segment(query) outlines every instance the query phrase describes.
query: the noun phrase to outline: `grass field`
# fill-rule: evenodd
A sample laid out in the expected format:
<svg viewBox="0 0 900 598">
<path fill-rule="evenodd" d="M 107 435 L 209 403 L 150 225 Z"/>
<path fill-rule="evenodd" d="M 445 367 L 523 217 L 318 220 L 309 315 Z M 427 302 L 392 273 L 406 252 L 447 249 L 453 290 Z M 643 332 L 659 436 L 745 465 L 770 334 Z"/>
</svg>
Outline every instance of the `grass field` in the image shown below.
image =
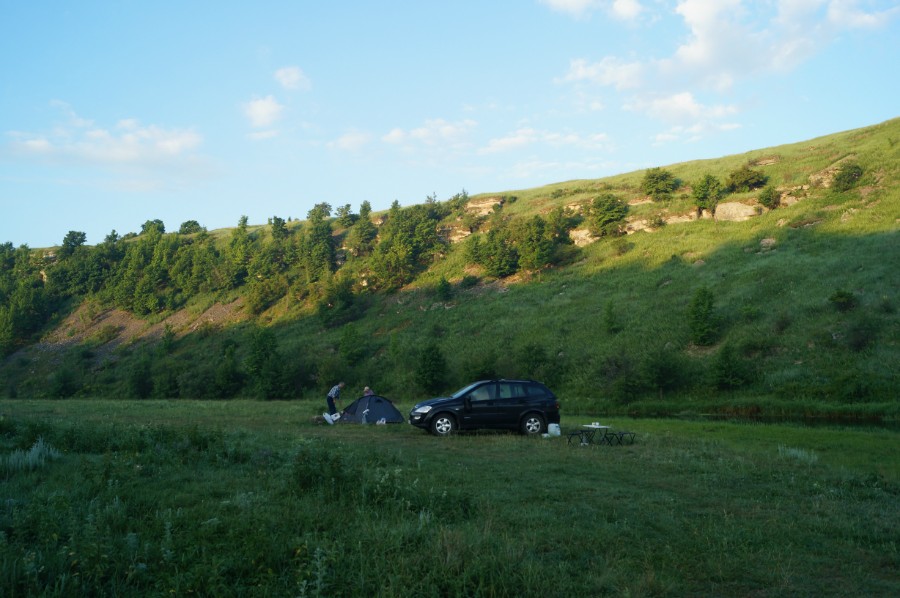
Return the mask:
<svg viewBox="0 0 900 598">
<path fill-rule="evenodd" d="M 563 415 L 563 431 L 595 419 L 637 432 L 635 445 L 583 447 L 568 444 L 565 438 L 533 439 L 505 433 L 480 433 L 437 439 L 407 425 L 327 427 L 312 423 L 320 402 L 170 401 L 1 401 L 0 446 L 3 479 L 0 507 L 0 583 L 4 596 L 152 595 L 253 596 L 684 596 L 891 596 L 900 594 L 900 444 L 898 431 L 871 428 L 825 427 Z"/>
</svg>

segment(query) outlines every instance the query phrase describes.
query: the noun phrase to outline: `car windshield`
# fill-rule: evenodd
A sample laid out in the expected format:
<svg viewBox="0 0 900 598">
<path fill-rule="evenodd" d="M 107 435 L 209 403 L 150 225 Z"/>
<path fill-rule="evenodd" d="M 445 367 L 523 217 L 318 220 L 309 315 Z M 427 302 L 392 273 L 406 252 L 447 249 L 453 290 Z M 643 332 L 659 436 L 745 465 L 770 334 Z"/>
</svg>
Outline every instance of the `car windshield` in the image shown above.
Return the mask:
<svg viewBox="0 0 900 598">
<path fill-rule="evenodd" d="M 459 398 L 465 395 L 482 382 L 477 382 L 472 384 L 471 384 L 456 392 L 451 395 L 452 398 Z"/>
</svg>

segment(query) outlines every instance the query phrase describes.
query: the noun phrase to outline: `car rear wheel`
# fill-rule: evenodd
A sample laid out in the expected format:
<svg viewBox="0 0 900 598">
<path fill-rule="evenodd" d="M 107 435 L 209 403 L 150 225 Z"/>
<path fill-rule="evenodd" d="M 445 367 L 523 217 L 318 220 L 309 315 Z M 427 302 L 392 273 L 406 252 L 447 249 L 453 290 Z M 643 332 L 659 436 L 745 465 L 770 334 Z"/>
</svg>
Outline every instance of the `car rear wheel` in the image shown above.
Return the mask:
<svg viewBox="0 0 900 598">
<path fill-rule="evenodd" d="M 455 419 L 450 414 L 445 413 L 438 414 L 432 419 L 430 428 L 432 433 L 439 436 L 446 436 L 456 431 L 457 427 Z"/>
<path fill-rule="evenodd" d="M 526 435 L 535 435 L 540 434 L 546 431 L 546 423 L 543 417 L 536 413 L 527 414 L 522 420 L 520 427 L 521 432 Z"/>
</svg>

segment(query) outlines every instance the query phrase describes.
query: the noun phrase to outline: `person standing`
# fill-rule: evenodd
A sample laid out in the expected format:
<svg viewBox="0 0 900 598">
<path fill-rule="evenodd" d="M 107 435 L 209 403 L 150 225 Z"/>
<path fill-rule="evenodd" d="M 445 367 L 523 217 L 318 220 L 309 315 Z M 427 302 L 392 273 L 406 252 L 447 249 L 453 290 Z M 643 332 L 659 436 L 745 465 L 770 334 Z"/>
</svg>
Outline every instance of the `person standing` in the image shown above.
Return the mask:
<svg viewBox="0 0 900 598">
<path fill-rule="evenodd" d="M 326 397 L 326 401 L 328 409 L 328 412 L 323 414 L 323 416 L 330 424 L 334 422 L 335 419 L 339 419 L 334 415 L 337 413 L 336 402 L 340 397 L 340 393 L 346 384 L 342 381 L 331 388 Z"/>
</svg>

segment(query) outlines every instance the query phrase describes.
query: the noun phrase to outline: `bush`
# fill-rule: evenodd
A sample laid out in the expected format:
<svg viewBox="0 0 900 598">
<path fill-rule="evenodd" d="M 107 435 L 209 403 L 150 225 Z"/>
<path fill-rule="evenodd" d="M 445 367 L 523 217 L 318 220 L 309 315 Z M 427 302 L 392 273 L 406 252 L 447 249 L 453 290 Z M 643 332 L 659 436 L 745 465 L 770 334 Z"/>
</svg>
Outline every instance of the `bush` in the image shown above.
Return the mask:
<svg viewBox="0 0 900 598">
<path fill-rule="evenodd" d="M 720 181 L 714 176 L 710 174 L 705 174 L 703 178 L 693 185 L 693 190 L 692 195 L 699 215 L 703 210 L 707 210 L 714 215 L 720 198 L 724 195 L 725 190 Z"/>
<path fill-rule="evenodd" d="M 711 373 L 713 386 L 720 390 L 733 390 L 746 385 L 753 380 L 753 374 L 749 365 L 740 356 L 731 344 L 726 344 L 715 357 L 712 364 Z"/>
<path fill-rule="evenodd" d="M 761 192 L 758 198 L 759 203 L 770 210 L 777 208 L 780 204 L 780 199 L 781 195 L 774 186 L 766 186 Z"/>
<path fill-rule="evenodd" d="M 854 295 L 848 291 L 840 289 L 834 292 L 829 298 L 829 300 L 835 307 L 838 311 L 844 313 L 852 310 L 857 306 L 857 301 Z"/>
<path fill-rule="evenodd" d="M 861 178 L 863 174 L 863 169 L 856 162 L 850 161 L 842 163 L 834 177 L 831 187 L 835 191 L 840 192 L 847 191 L 855 187 L 858 182 Z"/>
<path fill-rule="evenodd" d="M 705 346 L 712 344 L 716 336 L 716 326 L 714 320 L 713 305 L 714 297 L 711 291 L 705 287 L 701 287 L 695 294 L 689 306 L 688 317 L 692 342 L 697 345 Z"/>
<path fill-rule="evenodd" d="M 734 193 L 747 192 L 764 186 L 768 180 L 768 177 L 758 171 L 752 169 L 746 165 L 738 169 L 731 172 L 726 179 L 726 185 L 729 191 Z"/>
<path fill-rule="evenodd" d="M 628 204 L 613 194 L 606 193 L 597 197 L 593 200 L 590 208 L 588 225 L 591 232 L 594 236 L 618 236 L 623 234 L 625 220 L 628 213 Z"/>
<path fill-rule="evenodd" d="M 679 182 L 671 172 L 660 168 L 651 168 L 646 171 L 642 180 L 640 187 L 641 191 L 652 198 L 655 201 L 661 201 L 669 199 L 671 195 L 679 186 Z"/>
<path fill-rule="evenodd" d="M 416 364 L 415 379 L 418 385 L 425 391 L 431 393 L 436 393 L 441 389 L 445 381 L 447 366 L 446 361 L 442 352 L 436 344 L 433 343 L 426 346 L 422 351 Z"/>
</svg>

